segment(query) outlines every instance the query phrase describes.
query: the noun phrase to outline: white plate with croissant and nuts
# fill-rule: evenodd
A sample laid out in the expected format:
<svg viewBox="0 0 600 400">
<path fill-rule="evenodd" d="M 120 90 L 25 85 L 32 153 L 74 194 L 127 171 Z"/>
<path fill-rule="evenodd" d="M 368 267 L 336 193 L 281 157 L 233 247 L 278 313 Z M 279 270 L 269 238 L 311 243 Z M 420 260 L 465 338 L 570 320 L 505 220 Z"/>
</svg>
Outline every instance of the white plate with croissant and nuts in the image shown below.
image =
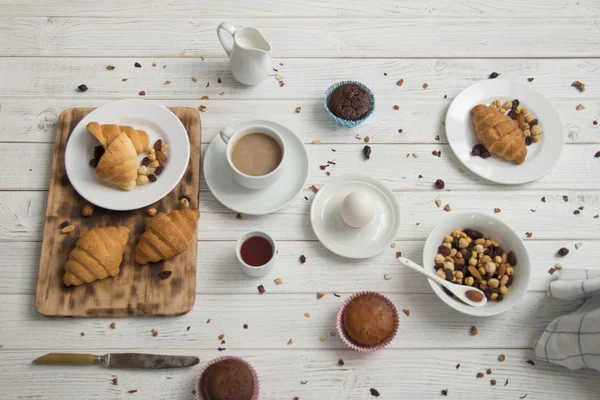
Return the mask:
<svg viewBox="0 0 600 400">
<path fill-rule="evenodd" d="M 174 189 L 184 175 L 190 156 L 190 147 L 188 135 L 181 121 L 168 109 L 153 102 L 136 99 L 126 99 L 110 103 L 96 109 L 83 118 L 71 133 L 65 149 L 65 169 L 71 185 L 84 199 L 102 208 L 121 211 L 138 209 L 157 202 Z"/>
<path fill-rule="evenodd" d="M 564 128 L 556 111 L 549 101 L 529 84 L 525 84 L 498 79 L 479 82 L 462 91 L 451 104 L 446 115 L 446 135 L 451 148 L 459 161 L 475 174 L 494 182 L 504 184 L 522 184 L 539 178 L 550 170 L 560 158 L 564 144 Z"/>
</svg>

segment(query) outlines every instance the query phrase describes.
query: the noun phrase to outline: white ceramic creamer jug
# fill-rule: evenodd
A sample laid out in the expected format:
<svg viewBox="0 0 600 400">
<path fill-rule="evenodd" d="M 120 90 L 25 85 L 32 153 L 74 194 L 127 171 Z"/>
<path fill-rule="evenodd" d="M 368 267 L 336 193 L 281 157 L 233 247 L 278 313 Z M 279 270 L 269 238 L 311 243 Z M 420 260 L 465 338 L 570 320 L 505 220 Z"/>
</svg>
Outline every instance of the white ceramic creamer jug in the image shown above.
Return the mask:
<svg viewBox="0 0 600 400">
<path fill-rule="evenodd" d="M 270 56 L 271 48 L 270 44 L 256 28 L 248 27 L 236 28 L 228 22 L 222 22 L 217 29 L 217 35 L 223 47 L 230 58 L 230 69 L 235 79 L 246 85 L 254 85 L 259 83 L 268 75 L 271 70 L 271 60 Z M 233 46 L 226 40 L 225 33 L 229 33 L 233 38 Z"/>
</svg>

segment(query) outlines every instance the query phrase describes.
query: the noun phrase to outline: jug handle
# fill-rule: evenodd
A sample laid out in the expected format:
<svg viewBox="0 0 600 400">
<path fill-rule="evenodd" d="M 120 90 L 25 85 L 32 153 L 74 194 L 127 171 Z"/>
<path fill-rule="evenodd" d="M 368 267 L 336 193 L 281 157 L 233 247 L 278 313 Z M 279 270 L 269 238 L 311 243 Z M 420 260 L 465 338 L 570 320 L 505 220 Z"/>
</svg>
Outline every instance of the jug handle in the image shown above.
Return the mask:
<svg viewBox="0 0 600 400">
<path fill-rule="evenodd" d="M 226 31 L 233 37 L 237 29 L 233 25 L 228 22 L 224 21 L 218 26 L 217 30 L 217 34 L 221 44 L 229 57 L 232 51 L 232 46 L 228 43 L 225 40 L 223 31 Z"/>
</svg>

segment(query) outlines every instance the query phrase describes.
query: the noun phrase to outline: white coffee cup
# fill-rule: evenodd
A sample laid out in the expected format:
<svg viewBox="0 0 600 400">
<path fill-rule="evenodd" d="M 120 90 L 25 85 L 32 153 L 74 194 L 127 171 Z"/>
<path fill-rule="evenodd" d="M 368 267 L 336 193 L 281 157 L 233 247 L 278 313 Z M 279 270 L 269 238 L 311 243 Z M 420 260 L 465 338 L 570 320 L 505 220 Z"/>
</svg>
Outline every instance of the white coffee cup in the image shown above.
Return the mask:
<svg viewBox="0 0 600 400">
<path fill-rule="evenodd" d="M 266 233 L 258 231 L 253 231 L 245 234 L 238 241 L 236 247 L 236 255 L 241 269 L 248 276 L 256 278 L 265 276 L 273 269 L 278 250 L 277 249 L 276 244 L 272 237 Z M 258 236 L 267 239 L 271 244 L 273 252 L 271 259 L 266 264 L 257 267 L 248 265 L 242 258 L 241 251 L 242 245 L 247 239 Z"/>
<path fill-rule="evenodd" d="M 285 144 L 279 133 L 269 127 L 262 125 L 251 125 L 235 131 L 229 126 L 222 129 L 220 133 L 220 137 L 227 145 L 226 152 L 227 160 L 233 171 L 233 177 L 236 182 L 245 187 L 251 189 L 263 189 L 275 183 L 279 178 L 282 172 L 286 153 Z M 236 142 L 244 136 L 253 133 L 261 133 L 269 136 L 275 140 L 280 146 L 282 155 L 281 161 L 277 167 L 268 174 L 257 176 L 248 175 L 240 171 L 235 167 L 231 158 L 232 149 Z"/>
</svg>

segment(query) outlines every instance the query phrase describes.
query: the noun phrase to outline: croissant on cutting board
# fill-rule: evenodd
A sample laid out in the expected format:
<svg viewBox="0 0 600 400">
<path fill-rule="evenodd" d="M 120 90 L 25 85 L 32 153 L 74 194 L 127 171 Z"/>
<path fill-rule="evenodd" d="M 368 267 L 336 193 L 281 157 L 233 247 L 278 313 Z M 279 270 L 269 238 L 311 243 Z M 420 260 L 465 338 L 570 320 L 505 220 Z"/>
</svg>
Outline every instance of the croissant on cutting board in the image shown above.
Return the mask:
<svg viewBox="0 0 600 400">
<path fill-rule="evenodd" d="M 159 213 L 147 223 L 145 231 L 142 235 L 136 247 L 136 262 L 140 264 L 145 264 L 171 258 L 185 251 L 188 247 L 189 242 L 196 227 L 200 214 L 198 209 L 192 208 L 185 208 L 178 210 L 174 210 L 167 214 L 163 213 Z"/>
<path fill-rule="evenodd" d="M 95 172 L 97 177 L 101 180 L 118 186 L 124 190 L 130 190 L 134 188 L 136 184 L 137 172 L 137 151 L 132 141 L 125 131 L 123 131 L 119 125 L 100 125 L 95 122 L 90 122 L 87 126 L 88 130 L 94 135 L 106 150 L 98 162 Z M 146 132 L 140 131 L 135 132 L 142 132 L 147 136 Z"/>
<path fill-rule="evenodd" d="M 66 286 L 79 285 L 97 280 L 115 276 L 119 273 L 124 251 L 129 238 L 129 228 L 122 226 L 117 227 L 95 228 L 83 234 L 77 242 L 75 247 L 71 252 L 65 265 L 65 272 L 63 281 Z"/>
<path fill-rule="evenodd" d="M 514 120 L 494 108 L 479 104 L 471 110 L 478 141 L 492 154 L 498 155 L 509 161 L 513 161 L 519 164 L 524 162 L 527 154 L 527 150 L 523 133 Z"/>
</svg>

